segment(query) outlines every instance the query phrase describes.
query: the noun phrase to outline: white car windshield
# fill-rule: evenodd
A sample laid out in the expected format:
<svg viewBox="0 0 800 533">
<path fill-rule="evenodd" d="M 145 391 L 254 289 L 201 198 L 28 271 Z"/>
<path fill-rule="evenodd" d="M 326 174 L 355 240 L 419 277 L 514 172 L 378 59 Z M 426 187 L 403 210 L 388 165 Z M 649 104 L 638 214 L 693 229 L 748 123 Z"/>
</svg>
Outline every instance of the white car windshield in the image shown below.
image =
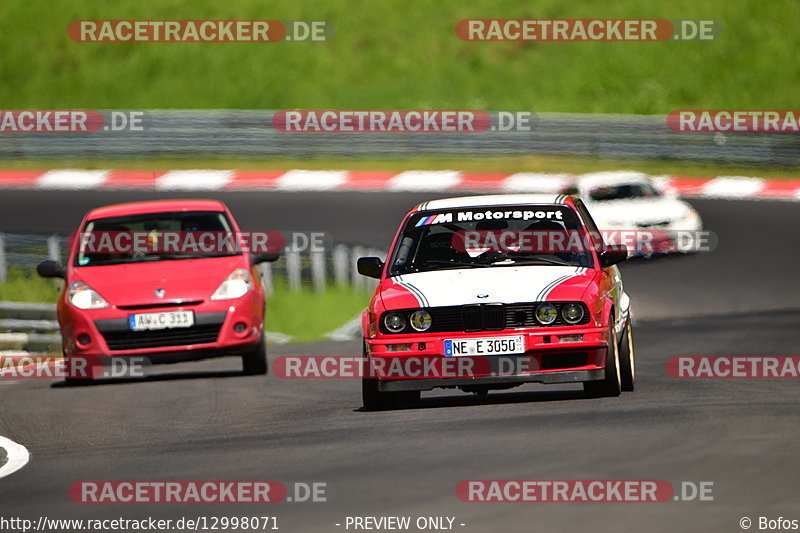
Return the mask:
<svg viewBox="0 0 800 533">
<path fill-rule="evenodd" d="M 661 193 L 652 185 L 648 183 L 632 183 L 630 184 L 623 184 L 595 187 L 590 190 L 588 198 L 592 201 L 609 201 L 627 199 L 643 199 L 660 197 Z"/>
</svg>

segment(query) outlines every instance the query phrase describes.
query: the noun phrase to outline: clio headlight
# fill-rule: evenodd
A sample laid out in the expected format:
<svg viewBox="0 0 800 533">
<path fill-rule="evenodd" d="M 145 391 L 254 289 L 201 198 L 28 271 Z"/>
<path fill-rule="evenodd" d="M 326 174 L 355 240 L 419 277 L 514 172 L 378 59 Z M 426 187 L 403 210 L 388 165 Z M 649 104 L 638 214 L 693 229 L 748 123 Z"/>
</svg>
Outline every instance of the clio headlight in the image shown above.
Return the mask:
<svg viewBox="0 0 800 533">
<path fill-rule="evenodd" d="M 109 305 L 104 298 L 87 284 L 80 281 L 75 281 L 69 285 L 68 295 L 68 299 L 71 304 L 80 309 L 84 310 L 105 308 Z"/>
<path fill-rule="evenodd" d="M 248 271 L 244 269 L 236 269 L 227 277 L 211 296 L 211 300 L 224 300 L 238 298 L 245 295 L 252 287 L 250 275 Z"/>
</svg>

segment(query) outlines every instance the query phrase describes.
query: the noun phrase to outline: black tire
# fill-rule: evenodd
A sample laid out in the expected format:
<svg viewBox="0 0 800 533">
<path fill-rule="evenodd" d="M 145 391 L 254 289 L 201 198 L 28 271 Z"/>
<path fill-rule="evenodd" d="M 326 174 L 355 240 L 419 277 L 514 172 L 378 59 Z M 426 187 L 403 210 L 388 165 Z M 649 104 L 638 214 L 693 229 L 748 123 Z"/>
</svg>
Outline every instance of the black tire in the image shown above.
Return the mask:
<svg viewBox="0 0 800 533">
<path fill-rule="evenodd" d="M 65 383 L 69 386 L 79 386 L 88 385 L 93 383 L 93 379 L 89 378 L 85 378 L 65 377 Z"/>
<path fill-rule="evenodd" d="M 242 361 L 243 371 L 245 375 L 263 375 L 268 373 L 268 368 L 266 342 L 263 336 L 259 344 L 242 355 Z"/>
<path fill-rule="evenodd" d="M 634 391 L 635 387 L 635 363 L 632 328 L 630 315 L 626 322 L 623 336 L 619 345 L 619 358 L 621 381 L 621 390 L 627 392 Z"/>
<path fill-rule="evenodd" d="M 65 384 L 69 386 L 76 386 L 87 385 L 93 383 L 93 370 L 91 366 L 83 367 L 82 365 L 82 372 L 90 377 L 79 377 L 70 375 L 78 365 L 74 365 L 66 354 L 65 350 L 62 349 L 62 357 L 64 358 L 66 369 Z M 87 358 L 86 361 L 92 362 L 92 358 Z"/>
<path fill-rule="evenodd" d="M 362 378 L 362 401 L 364 409 L 371 411 L 395 409 L 404 405 L 410 405 L 419 401 L 421 396 L 420 391 L 408 391 L 388 392 L 378 391 L 378 379 L 366 378 Z"/>
<path fill-rule="evenodd" d="M 612 397 L 619 396 L 621 392 L 621 379 L 619 361 L 619 347 L 616 338 L 612 319 L 612 323 L 609 329 L 609 345 L 607 351 L 605 370 L 605 379 L 598 381 L 594 381 L 584 382 L 584 390 L 587 396 L 594 398 L 603 397 Z"/>
<path fill-rule="evenodd" d="M 371 411 L 395 409 L 405 404 L 413 404 L 419 401 L 421 396 L 420 391 L 385 392 L 378 389 L 378 380 L 374 378 L 369 378 L 369 363 L 366 354 L 366 341 L 364 341 L 362 352 L 364 359 L 364 363 L 362 376 L 362 403 L 365 410 Z"/>
</svg>

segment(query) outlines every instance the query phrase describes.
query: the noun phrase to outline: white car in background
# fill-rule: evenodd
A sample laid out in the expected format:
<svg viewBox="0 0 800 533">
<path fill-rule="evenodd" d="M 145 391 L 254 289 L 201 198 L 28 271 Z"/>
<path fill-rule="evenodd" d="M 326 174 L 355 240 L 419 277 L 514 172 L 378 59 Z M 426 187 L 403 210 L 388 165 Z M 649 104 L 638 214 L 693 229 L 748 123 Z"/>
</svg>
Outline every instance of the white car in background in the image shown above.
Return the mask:
<svg viewBox="0 0 800 533">
<path fill-rule="evenodd" d="M 640 172 L 628 171 L 589 173 L 578 177 L 569 192 L 582 198 L 600 230 L 604 232 L 635 231 L 651 231 L 655 238 L 656 251 L 661 253 L 693 251 L 693 236 L 703 228 L 702 219 L 691 205 L 680 199 L 674 191 L 660 187 L 657 181 Z M 640 250 L 633 255 L 652 255 Z"/>
</svg>

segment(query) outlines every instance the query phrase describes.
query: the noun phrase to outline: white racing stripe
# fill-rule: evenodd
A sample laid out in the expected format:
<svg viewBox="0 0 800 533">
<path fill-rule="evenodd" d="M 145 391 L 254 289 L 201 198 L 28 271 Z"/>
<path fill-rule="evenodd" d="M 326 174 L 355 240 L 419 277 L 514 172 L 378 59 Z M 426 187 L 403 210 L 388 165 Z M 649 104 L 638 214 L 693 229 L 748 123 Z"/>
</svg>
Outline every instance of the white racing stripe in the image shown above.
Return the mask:
<svg viewBox="0 0 800 533">
<path fill-rule="evenodd" d="M 156 189 L 165 190 L 220 190 L 233 179 L 234 172 L 223 170 L 178 170 L 168 172 L 158 178 L 155 183 Z"/>
<path fill-rule="evenodd" d="M 95 189 L 100 187 L 107 179 L 111 171 L 105 170 L 52 170 L 46 172 L 38 178 L 37 187 L 43 189 Z"/>
<path fill-rule="evenodd" d="M 748 198 L 756 195 L 765 187 L 765 182 L 761 179 L 738 176 L 728 176 L 716 178 L 706 183 L 703 187 L 703 196 L 707 197 L 730 198 Z"/>
<path fill-rule="evenodd" d="M 0 448 L 4 449 L 7 455 L 7 460 L 0 468 L 0 478 L 5 477 L 15 472 L 25 466 L 29 462 L 30 455 L 27 449 L 23 446 L 5 437 L 0 436 Z"/>
<path fill-rule="evenodd" d="M 455 187 L 461 182 L 461 173 L 457 171 L 406 171 L 398 174 L 390 179 L 388 185 L 388 190 L 397 191 L 433 191 L 446 190 Z"/>
<path fill-rule="evenodd" d="M 304 170 L 290 170 L 278 178 L 276 185 L 277 188 L 283 190 L 307 191 L 328 190 L 338 189 L 345 184 L 348 175 L 347 171 Z"/>
</svg>

